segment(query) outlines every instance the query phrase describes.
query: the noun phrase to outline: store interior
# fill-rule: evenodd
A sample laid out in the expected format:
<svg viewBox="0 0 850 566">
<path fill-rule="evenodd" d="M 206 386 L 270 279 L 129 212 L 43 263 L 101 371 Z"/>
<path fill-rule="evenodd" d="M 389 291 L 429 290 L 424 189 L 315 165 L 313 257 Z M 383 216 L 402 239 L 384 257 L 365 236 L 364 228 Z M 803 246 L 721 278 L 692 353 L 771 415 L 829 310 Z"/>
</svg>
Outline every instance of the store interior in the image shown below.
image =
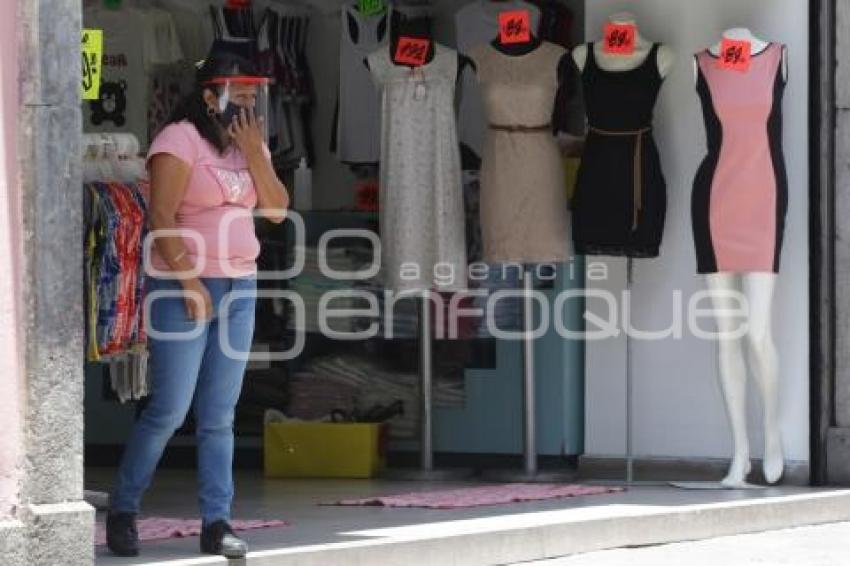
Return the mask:
<svg viewBox="0 0 850 566">
<path fill-rule="evenodd" d="M 265 409 L 292 410 L 291 416 L 307 420 L 325 417 L 329 408 L 352 409 L 350 400 L 319 398 L 340 381 L 320 384 L 321 377 L 328 374 L 350 382 L 360 410 L 403 400 L 405 413 L 392 419 L 390 452 L 414 454 L 417 449 L 418 326 L 415 300 L 404 300 L 396 309 L 394 338 L 346 344 L 324 338 L 317 330 L 315 318 L 307 316 L 303 354 L 288 362 L 255 362 L 249 367 L 237 417 L 237 446 L 253 466 L 258 463 Z M 332 149 L 340 72 L 340 10 L 338 2 L 316 2 L 311 5 L 288 2 L 253 2 L 253 18 L 258 26 L 266 8 L 292 21 L 309 22 L 303 26 L 305 71 L 313 78 L 308 107 L 310 126 L 305 146 L 311 146 L 312 203 L 307 207 L 294 202 L 294 209 L 303 219 L 306 241 L 305 268 L 298 276 L 275 286 L 293 290 L 305 298 L 309 314 L 322 290 L 351 287 L 348 282 L 331 282 L 319 272 L 316 254 L 317 240 L 330 229 L 364 229 L 379 232 L 375 206 L 356 201 L 376 185 L 375 167 L 344 164 Z M 514 455 L 522 452 L 521 398 L 522 344 L 520 340 L 496 340 L 481 330 L 478 335 L 434 342 L 434 451 L 448 455 Z M 562 340 L 553 330 L 535 342 L 537 363 L 543 371 L 537 386 L 541 424 L 539 453 L 556 458 L 577 456 L 582 449 L 582 343 Z M 136 414 L 135 403 L 120 403 L 112 390 L 112 374 L 107 363 L 87 363 L 86 414 L 89 461 L 112 466 Z M 207 44 L 215 38 L 208 3 L 167 2 L 124 2 L 109 15 L 118 21 L 127 10 L 154 9 L 171 14 L 184 58 L 174 64 L 178 69 L 203 58 Z M 260 300 L 254 346 L 260 352 L 285 352 L 291 347 L 295 328 L 290 311 L 278 302 Z M 292 267 L 294 231 L 290 222 L 280 227 L 257 223 L 263 246 L 260 268 L 281 270 Z M 435 42 L 454 46 L 456 2 L 437 2 L 426 5 L 410 3 L 411 14 L 429 13 Z M 576 257 L 537 283 L 539 289 L 550 294 L 581 286 L 583 278 L 582 260 Z M 359 255 L 369 258 L 368 242 L 342 239 L 327 258 L 333 268 L 354 270 Z M 582 40 L 582 2 L 565 2 L 565 36 L 570 43 Z M 490 290 L 519 288 L 517 268 L 492 267 Z M 301 156 L 283 158 L 277 170 L 291 191 Z M 503 328 L 519 328 L 520 307 L 517 299 L 504 302 Z M 573 301 L 565 307 L 564 319 L 572 329 L 580 326 L 579 306 Z M 568 114 L 576 130 L 581 129 L 581 108 L 573 97 Z M 191 429 L 171 444 L 192 446 Z M 117 131 L 111 122 L 93 128 L 89 119 L 87 131 Z M 380 281 L 369 281 L 360 286 L 381 293 Z M 187 9 L 198 11 L 197 17 L 187 18 Z M 94 3 L 99 15 L 109 8 Z M 191 34 L 184 27 L 204 28 Z"/>
<path fill-rule="evenodd" d="M 484 484 L 480 474 L 503 468 L 520 471 L 528 464 L 524 394 L 527 352 L 534 352 L 535 458 L 541 469 L 568 473 L 575 480 L 624 485 L 627 458 L 639 461 L 643 480 L 708 480 L 722 473 L 732 448 L 724 403 L 717 380 L 716 347 L 687 335 L 643 342 L 620 337 L 591 341 L 564 338 L 553 326 L 532 341 L 495 338 L 478 319 L 461 326 L 459 340 L 432 339 L 431 451 L 438 468 L 464 467 L 480 476 L 462 483 L 287 479 L 264 477 L 264 433 L 268 418 L 320 422 L 340 414 L 389 425 L 385 453 L 389 470 L 421 466 L 422 311 L 415 298 L 400 301 L 393 324 L 368 341 L 329 340 L 318 331 L 315 315 L 321 292 L 355 289 L 379 294 L 383 289 L 380 275 L 363 281 L 334 281 L 320 273 L 318 248 L 328 230 L 368 230 L 384 239 L 378 213 L 379 169 L 372 157 L 353 163 L 341 154 L 367 152 L 366 141 L 347 142 L 339 127 L 342 113 L 356 114 L 359 102 L 339 95 L 354 56 L 344 48 L 352 35 L 394 25 L 406 31 L 428 29 L 434 42 L 457 50 L 471 32 L 460 13 L 496 14 L 507 9 L 534 9 L 542 15 L 537 37 L 568 50 L 600 38 L 608 18 L 627 11 L 646 38 L 669 45 L 676 56 L 655 111 L 655 133 L 667 182 L 668 208 L 660 257 L 634 260 L 579 255 L 537 270 L 532 285 L 552 305 L 559 294 L 587 289 L 632 294 L 632 322 L 640 328 L 665 329 L 675 317 L 675 290 L 687 299 L 705 286 L 696 273 L 690 223 L 690 192 L 706 144 L 690 54 L 718 42 L 725 29 L 746 26 L 757 36 L 787 45 L 791 54 L 784 137 L 790 189 L 789 217 L 775 309 L 782 392 L 781 426 L 786 448 L 787 475 L 797 486 L 808 482 L 807 302 L 793 298 L 807 296 L 805 183 L 809 170 L 804 140 L 807 132 L 808 37 L 805 8 L 792 1 L 692 2 L 593 0 L 395 0 L 389 24 L 376 15 L 361 18 L 359 27 L 345 12 L 359 7 L 343 0 L 253 0 L 246 2 L 178 0 L 83 0 L 83 27 L 105 31 L 101 98 L 83 104 L 85 191 L 94 196 L 104 182 L 138 183 L 140 159 L 216 38 L 243 39 L 275 53 L 272 103 L 277 112 L 270 142 L 275 168 L 293 196 L 293 218 L 279 226 L 257 221 L 261 270 L 284 271 L 304 260 L 296 276 L 259 284 L 266 292 L 296 292 L 307 306 L 301 321 L 281 297 L 258 300 L 254 348 L 236 418 L 237 515 L 293 521 L 297 528 L 257 532 L 254 540 L 267 549 L 291 538 L 304 545 L 354 540 L 339 534 L 364 529 L 600 505 L 678 505 L 710 503 L 737 496 L 728 492 L 678 492 L 670 488 L 633 488 L 628 493 L 452 512 L 406 509 L 391 517 L 379 509 L 318 507 L 319 503 L 341 498 Z M 86 489 L 107 492 L 123 445 L 144 402 L 146 359 L 137 328 L 123 344 L 87 343 L 85 406 Z M 192 417 L 170 442 L 144 510 L 150 514 L 193 516 L 193 499 L 177 505 L 178 494 L 192 492 L 195 461 Z M 562 79 L 557 93 L 557 140 L 564 157 L 564 194 L 572 195 L 586 122 L 578 71 L 573 67 Z M 472 263 L 482 258 L 476 143 L 459 116 L 467 261 Z M 375 247 L 362 237 L 336 238 L 323 259 L 334 269 L 353 272 L 368 264 Z M 490 265 L 478 288 L 491 292 L 522 289 L 523 266 Z M 603 305 L 576 299 L 561 303 L 558 315 L 568 330 L 585 329 L 584 311 L 604 315 Z M 515 297 L 501 301 L 495 315 L 503 329 L 522 330 L 523 303 Z M 753 388 L 748 399 L 754 458 L 761 458 L 761 408 Z M 157 545 L 160 558 L 180 556 L 188 548 L 183 540 Z M 334 322 L 339 332 L 360 330 L 365 322 L 353 316 Z M 458 74 L 457 110 L 464 108 L 464 86 L 476 78 Z M 280 360 L 273 354 L 300 348 L 294 359 Z M 99 328 L 98 313 L 88 313 L 87 326 Z M 589 278 L 591 268 L 605 277 Z M 785 494 L 771 490 L 753 496 Z"/>
</svg>

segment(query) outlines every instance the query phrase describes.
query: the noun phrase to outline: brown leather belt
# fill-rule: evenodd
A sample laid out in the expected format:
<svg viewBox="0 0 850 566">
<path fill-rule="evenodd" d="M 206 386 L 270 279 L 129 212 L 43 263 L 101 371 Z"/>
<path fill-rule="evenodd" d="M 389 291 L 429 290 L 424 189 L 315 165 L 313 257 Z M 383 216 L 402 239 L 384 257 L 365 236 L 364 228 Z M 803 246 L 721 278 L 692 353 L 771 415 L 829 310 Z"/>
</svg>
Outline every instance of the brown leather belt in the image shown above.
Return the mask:
<svg viewBox="0 0 850 566">
<path fill-rule="evenodd" d="M 642 157 L 643 149 L 643 139 L 645 134 L 651 132 L 652 128 L 648 127 L 636 130 L 628 131 L 613 131 L 601 129 L 589 126 L 589 130 L 594 133 L 605 136 L 629 136 L 636 137 L 636 142 L 634 155 L 633 174 L 634 193 L 633 196 L 633 218 L 632 231 L 637 230 L 640 214 L 642 210 L 642 201 L 643 191 L 642 187 L 643 175 L 643 161 Z"/>
<path fill-rule="evenodd" d="M 551 123 L 534 126 L 516 125 L 506 125 L 490 124 L 489 127 L 494 130 L 510 132 L 511 133 L 528 133 L 545 131 L 553 129 Z"/>
</svg>

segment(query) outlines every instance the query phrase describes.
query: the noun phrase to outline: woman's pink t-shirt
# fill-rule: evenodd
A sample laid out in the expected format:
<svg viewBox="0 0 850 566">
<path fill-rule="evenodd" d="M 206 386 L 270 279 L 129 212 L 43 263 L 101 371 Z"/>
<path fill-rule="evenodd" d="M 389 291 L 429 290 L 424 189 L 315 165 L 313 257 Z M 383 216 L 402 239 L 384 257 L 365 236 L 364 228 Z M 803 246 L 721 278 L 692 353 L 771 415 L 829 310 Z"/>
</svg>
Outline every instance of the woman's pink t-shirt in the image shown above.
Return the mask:
<svg viewBox="0 0 850 566">
<path fill-rule="evenodd" d="M 176 157 L 191 166 L 191 175 L 176 216 L 177 227 L 181 230 L 188 257 L 202 277 L 245 277 L 256 273 L 256 259 L 261 248 L 256 236 L 252 211 L 257 206 L 257 194 L 244 155 L 233 145 L 222 154 L 200 134 L 188 120 L 168 125 L 154 139 L 147 156 L 148 164 L 154 155 L 165 153 Z M 162 259 L 154 244 L 151 248 L 150 264 L 157 271 L 170 271 L 167 263 Z"/>
</svg>

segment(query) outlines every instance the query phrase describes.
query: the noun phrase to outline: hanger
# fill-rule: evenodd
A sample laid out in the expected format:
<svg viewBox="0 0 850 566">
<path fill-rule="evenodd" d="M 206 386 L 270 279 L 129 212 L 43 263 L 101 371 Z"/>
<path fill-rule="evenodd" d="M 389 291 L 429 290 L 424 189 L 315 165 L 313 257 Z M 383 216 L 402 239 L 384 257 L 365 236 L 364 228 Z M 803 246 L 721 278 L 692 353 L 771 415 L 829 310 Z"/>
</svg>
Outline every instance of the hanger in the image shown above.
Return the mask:
<svg viewBox="0 0 850 566">
<path fill-rule="evenodd" d="M 145 171 L 144 160 L 138 157 L 139 143 L 134 134 L 120 133 L 114 134 L 85 134 L 83 140 L 83 182 L 100 182 L 117 181 L 127 183 L 134 183 L 144 176 Z"/>
</svg>

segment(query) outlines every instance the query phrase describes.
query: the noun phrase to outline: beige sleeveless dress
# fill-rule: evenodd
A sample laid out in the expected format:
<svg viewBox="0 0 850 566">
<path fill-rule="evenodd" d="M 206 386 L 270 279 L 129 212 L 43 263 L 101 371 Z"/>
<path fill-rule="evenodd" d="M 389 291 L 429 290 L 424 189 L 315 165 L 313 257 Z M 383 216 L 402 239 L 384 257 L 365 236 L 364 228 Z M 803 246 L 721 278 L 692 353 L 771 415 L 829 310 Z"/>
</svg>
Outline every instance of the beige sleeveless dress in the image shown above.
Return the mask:
<svg viewBox="0 0 850 566">
<path fill-rule="evenodd" d="M 512 56 L 501 53 L 490 44 L 480 45 L 469 53 L 475 63 L 489 126 L 482 157 L 480 204 L 484 261 L 494 263 L 516 262 L 525 263 L 563 262 L 569 259 L 569 222 L 563 162 L 550 124 L 558 86 L 558 65 L 566 50 L 555 44 L 544 42 L 536 49 L 526 55 Z"/>
</svg>

